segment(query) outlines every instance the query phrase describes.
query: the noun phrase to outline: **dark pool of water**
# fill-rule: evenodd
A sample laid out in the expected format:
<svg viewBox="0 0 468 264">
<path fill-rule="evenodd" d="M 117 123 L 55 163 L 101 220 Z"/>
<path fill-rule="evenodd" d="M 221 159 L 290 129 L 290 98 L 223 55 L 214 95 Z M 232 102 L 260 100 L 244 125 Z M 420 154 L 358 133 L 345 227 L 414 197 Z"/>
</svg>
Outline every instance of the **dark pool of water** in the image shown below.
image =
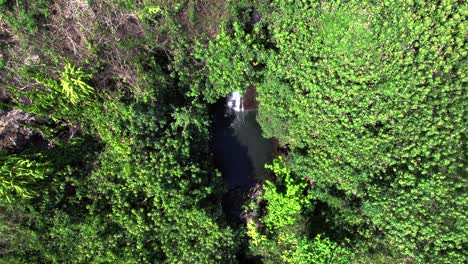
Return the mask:
<svg viewBox="0 0 468 264">
<path fill-rule="evenodd" d="M 211 146 L 217 168 L 221 171 L 226 189 L 230 190 L 238 188 L 247 189 L 253 186 L 258 179 L 265 173 L 264 164 L 272 161 L 273 153 L 273 143 L 271 139 L 266 139 L 262 137 L 261 129 L 256 119 L 256 111 L 236 113 L 227 107 L 225 98 L 215 104 L 211 106 L 210 110 L 212 119 L 211 135 L 212 137 Z"/>
<path fill-rule="evenodd" d="M 223 196 L 222 203 L 223 210 L 229 224 L 235 226 L 244 225 L 245 223 L 242 217 L 242 205 L 246 203 L 248 198 L 246 194 L 265 173 L 264 164 L 271 162 L 273 155 L 273 141 L 262 137 L 261 129 L 256 120 L 256 111 L 238 113 L 233 111 L 227 107 L 226 99 L 222 99 L 210 107 L 210 111 L 212 123 L 211 130 L 211 150 L 214 156 L 215 164 L 222 174 L 225 187 L 225 192 Z M 260 256 L 247 256 L 245 253 L 246 243 L 244 249 L 239 251 L 237 255 L 238 263 L 262 263 Z"/>
</svg>

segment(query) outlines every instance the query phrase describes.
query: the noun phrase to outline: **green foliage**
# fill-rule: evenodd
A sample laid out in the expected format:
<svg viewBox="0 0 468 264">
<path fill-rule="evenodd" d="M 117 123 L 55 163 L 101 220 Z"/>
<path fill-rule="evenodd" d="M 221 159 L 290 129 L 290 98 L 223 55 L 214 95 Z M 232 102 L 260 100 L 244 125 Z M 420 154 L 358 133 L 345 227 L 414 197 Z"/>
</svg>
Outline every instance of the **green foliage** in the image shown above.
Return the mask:
<svg viewBox="0 0 468 264">
<path fill-rule="evenodd" d="M 305 207 L 311 210 L 310 196 L 306 194 L 306 184 L 294 181 L 290 170 L 286 165 L 280 156 L 270 165 L 265 166 L 274 172 L 278 180 L 276 185 L 268 181 L 263 187 L 264 193 L 260 199 L 267 202 L 266 211 L 266 216 L 258 215 L 258 219 L 248 220 L 247 227 L 247 234 L 250 238 L 249 247 L 254 255 L 259 254 L 263 256 L 265 263 L 349 263 L 353 254 L 346 248 L 326 238 L 322 239 L 320 235 L 315 236 L 313 240 L 309 239 L 304 231 L 308 228 L 303 220 Z M 258 220 L 264 224 L 264 228 L 260 223 L 255 222 Z M 277 190 L 284 189 L 284 193 Z M 261 210 L 254 206 L 254 210 Z"/>
<path fill-rule="evenodd" d="M 335 243 L 326 238 L 322 239 L 320 235 L 317 235 L 314 240 L 310 241 L 303 239 L 297 242 L 297 246 L 296 251 L 292 252 L 290 263 L 350 263 L 353 259 L 353 255 L 350 250 L 339 246 Z"/>
<path fill-rule="evenodd" d="M 72 105 L 75 105 L 79 102 L 83 100 L 93 92 L 93 88 L 84 82 L 90 79 L 91 75 L 85 73 L 80 69 L 75 67 L 68 62 L 65 65 L 64 70 L 61 74 L 60 81 L 60 85 L 61 87 L 60 92 L 65 95 Z M 57 89 L 57 85 L 51 85 L 53 86 L 48 88 Z"/>
<path fill-rule="evenodd" d="M 325 205 L 322 213 L 338 237 L 351 233 L 356 241 L 355 251 L 365 255 L 372 250 L 382 252 L 382 259 L 396 261 L 404 259 L 415 263 L 436 262 L 444 263 L 464 262 L 463 243 L 466 236 L 466 195 L 463 191 L 466 184 L 465 169 L 466 107 L 466 54 L 463 19 L 467 7 L 456 1 L 435 2 L 419 1 L 386 1 L 379 3 L 368 1 L 339 1 L 317 2 L 297 1 L 273 1 L 268 10 L 262 5 L 263 21 L 249 34 L 234 23 L 233 36 L 223 31 L 200 58 L 204 60 L 208 73 L 208 86 L 196 86 L 193 95 L 202 95 L 212 101 L 234 90 L 241 90 L 250 84 L 256 84 L 260 103 L 258 118 L 266 137 L 275 137 L 290 147 L 288 165 L 296 185 L 307 178 L 309 188 L 306 197 L 313 201 L 308 205 L 300 206 L 304 192 L 294 191 L 289 183 L 283 183 L 283 188 L 295 194 L 280 193 L 278 184 L 266 183 L 264 189 L 269 202 L 266 215 L 262 219 L 268 229 L 291 227 L 299 212 L 313 207 L 315 201 Z M 275 240 L 265 237 L 270 249 Z M 250 234 L 262 242 L 261 236 Z M 263 68 L 253 67 L 258 62 Z"/>
<path fill-rule="evenodd" d="M 338 244 L 318 235 L 312 240 L 304 236 L 285 230 L 281 232 L 275 237 L 271 238 L 265 235 L 261 235 L 253 222 L 249 222 L 247 226 L 247 233 L 251 239 L 250 244 L 250 248 L 253 254 L 259 254 L 263 256 L 264 263 L 295 263 L 299 264 L 314 263 L 318 264 L 333 263 L 349 263 L 355 258 L 350 250 L 338 245 Z"/>
<path fill-rule="evenodd" d="M 206 122 L 191 122 L 200 118 L 196 109 L 181 109 L 171 113 L 169 109 L 163 107 L 156 109 L 144 104 L 126 105 L 106 102 L 103 109 L 98 108 L 88 114 L 93 121 L 96 131 L 106 145 L 105 150 L 101 155 L 99 169 L 93 172 L 89 179 L 91 183 L 100 183 L 93 186 L 95 201 L 92 211 L 98 214 L 110 204 L 112 209 L 107 214 L 110 218 L 104 222 L 105 230 L 112 236 L 125 235 L 125 243 L 112 246 L 109 250 L 119 259 L 131 259 L 138 262 L 178 262 L 194 261 L 198 263 L 215 263 L 219 261 L 232 262 L 235 245 L 235 237 L 232 230 L 219 224 L 216 219 L 220 213 L 218 205 L 199 206 L 206 203 L 206 199 L 217 196 L 213 187 L 218 185 L 219 179 L 213 168 L 202 159 L 208 155 L 207 149 L 198 147 L 197 139 L 203 142 L 207 132 Z"/>
<path fill-rule="evenodd" d="M 115 0 L 111 1 L 118 5 L 118 7 L 122 9 L 127 11 L 128 10 L 134 10 L 136 8 L 136 4 L 135 1 L 127 0 Z"/>
<path fill-rule="evenodd" d="M 30 197 L 19 197 L 17 193 L 13 204 L 5 204 L 3 200 L 0 204 L 0 228 L 2 232 L 2 245 L 5 249 L 7 259 L 14 263 L 20 262 L 33 263 L 51 262 L 60 253 L 51 247 L 58 241 L 50 237 L 50 230 L 56 227 L 56 215 L 65 212 L 79 219 L 83 217 L 84 207 L 83 201 L 72 195 L 77 189 L 82 188 L 83 177 L 90 169 L 89 161 L 95 158 L 94 153 L 99 145 L 95 142 L 82 139 L 74 139 L 67 142 L 57 143 L 56 148 L 44 150 L 31 149 L 26 152 L 18 154 L 8 154 L 4 168 L 8 168 L 21 182 L 21 187 L 25 189 Z M 73 247 L 72 237 L 63 243 L 62 247 Z M 34 179 L 30 175 L 38 175 Z"/>
<path fill-rule="evenodd" d="M 73 66 L 70 62 L 66 62 L 62 71 L 58 72 L 59 78 L 52 78 L 48 77 L 43 73 L 25 73 L 31 75 L 37 83 L 42 85 L 43 87 L 22 92 L 15 91 L 18 95 L 26 95 L 32 102 L 32 106 L 24 109 L 33 113 L 49 117 L 55 120 L 75 120 L 81 116 L 83 110 L 87 104 L 91 103 L 94 89 L 86 82 L 90 80 L 91 76 L 80 69 Z"/>
<path fill-rule="evenodd" d="M 273 137 L 289 147 L 286 159 L 279 158 L 267 166 L 277 178 L 263 184 L 264 194 L 250 204 L 253 213 L 247 217 L 247 233 L 250 253 L 262 256 L 265 263 L 464 263 L 467 232 L 466 213 L 466 108 L 466 6 L 459 1 L 280 1 L 197 1 L 129 0 L 91 1 L 93 29 L 75 25 L 77 18 L 64 17 L 67 8 L 54 1 L 0 1 L 0 39 L 5 37 L 0 62 L 0 82 L 15 100 L 7 108 L 21 108 L 36 115 L 42 133 L 53 138 L 49 149 L 30 149 L 14 154 L 0 154 L 0 253 L 3 262 L 16 263 L 233 263 L 239 246 L 238 232 L 225 224 L 220 204 L 222 181 L 211 160 L 207 105 L 235 90 L 242 91 L 255 84 L 259 103 L 258 119 L 266 137 Z M 69 47 L 81 44 L 94 54 L 82 57 Z M 255 7 L 263 15 L 256 25 L 249 24 Z M 43 41 L 57 32 L 64 33 L 63 40 Z M 64 63 L 56 58 L 73 58 Z M 55 13 L 48 18 L 52 5 Z"/>
<path fill-rule="evenodd" d="M 30 219 L 31 215 L 25 212 L 17 203 L 13 211 L 7 211 L 1 208 L 0 213 L 0 237 L 2 244 L 2 252 L 1 263 L 23 263 L 27 260 L 23 256 L 35 256 L 41 248 L 40 242 L 35 234 L 35 232 L 24 226 L 24 222 Z"/>
<path fill-rule="evenodd" d="M 299 239 L 297 237 L 286 235 L 285 240 L 294 245 L 296 250 L 285 252 L 284 259 L 286 263 L 298 263 L 302 264 L 311 263 L 321 264 L 332 263 L 350 263 L 353 258 L 353 254 L 349 250 L 339 246 L 327 238 L 322 238 L 318 234 L 313 240 L 303 239 L 305 238 Z"/>
<path fill-rule="evenodd" d="M 219 197 L 219 175 L 204 157 L 208 156 L 206 144 L 207 122 L 192 122 L 193 118 L 201 120 L 202 111 L 186 108 L 172 112 L 169 107 L 156 109 L 144 104 L 127 105 L 122 103 L 108 102 L 101 106 L 88 107 L 85 113 L 89 120 L 84 123 L 86 129 L 98 133 L 105 147 L 98 157 L 92 156 L 85 146 L 93 146 L 97 143 L 84 141 L 75 147 L 70 142 L 63 146 L 64 150 L 54 149 L 47 159 L 52 161 L 51 168 L 40 185 L 45 187 L 38 194 L 38 199 L 27 207 L 34 220 L 30 223 L 20 219 L 20 223 L 35 231 L 28 235 L 39 239 L 40 251 L 30 255 L 32 248 L 20 250 L 20 246 L 11 241 L 9 256 L 36 262 L 61 263 L 69 261 L 78 263 L 87 262 L 115 262 L 124 263 L 163 262 L 230 263 L 234 261 L 234 254 L 237 247 L 236 237 L 232 229 L 223 224 L 219 204 L 208 202 Z"/>
<path fill-rule="evenodd" d="M 268 228 L 273 231 L 273 230 L 281 228 L 285 226 L 294 224 L 298 215 L 299 215 L 302 209 L 302 203 L 308 203 L 305 197 L 303 198 L 301 194 L 305 186 L 301 184 L 294 183 L 291 177 L 291 171 L 282 164 L 281 156 L 279 159 L 274 161 L 272 165 L 266 165 L 265 167 L 273 171 L 277 177 L 283 181 L 286 188 L 285 194 L 280 193 L 272 182 L 267 181 L 263 187 L 265 192 L 262 198 L 268 201 L 267 211 L 268 211 L 267 215 L 264 217 L 263 221 Z"/>
<path fill-rule="evenodd" d="M 240 25 L 236 23 L 233 26 L 233 35 L 229 34 L 226 30 L 222 30 L 215 41 L 210 42 L 209 47 L 198 47 L 194 57 L 205 62 L 208 78 L 208 87 L 204 87 L 194 86 L 190 95 L 195 96 L 202 95 L 204 100 L 211 103 L 235 90 L 239 91 L 243 91 L 251 84 L 250 82 L 256 73 L 254 69 L 256 63 L 255 47 L 254 40 L 251 35 L 245 34 L 242 30 Z"/>
<path fill-rule="evenodd" d="M 155 23 L 154 17 L 155 17 L 161 14 L 162 12 L 161 8 L 158 6 L 147 6 L 144 8 L 138 13 L 141 20 L 144 21 L 154 21 Z"/>
<path fill-rule="evenodd" d="M 44 177 L 48 170 L 47 165 L 43 160 L 41 163 L 41 155 L 20 155 L 0 153 L 0 177 L 0 205 L 4 206 L 6 205 L 10 205 L 18 199 L 27 199 L 33 197 L 34 193 L 30 187 L 30 185 L 44 178 Z"/>
<path fill-rule="evenodd" d="M 278 138 L 292 147 L 290 165 L 295 175 L 310 177 L 314 183 L 313 197 L 328 204 L 327 218 L 335 224 L 337 229 L 356 233 L 363 239 L 357 241 L 363 252 L 373 248 L 396 258 L 406 258 L 416 262 L 463 262 L 463 239 L 466 235 L 466 194 L 462 191 L 466 181 L 464 174 L 466 91 L 466 67 L 462 17 L 467 8 L 454 1 L 440 3 L 419 1 L 408 3 L 390 1 L 375 3 L 358 1 L 313 3 L 274 1 L 267 19 L 268 27 L 275 49 L 265 51 L 267 56 L 263 82 L 258 86 L 260 106 L 258 118 L 266 136 Z"/>
<path fill-rule="evenodd" d="M 26 0 L 5 1 L 1 0 L 0 3 L 0 21 L 5 21 L 16 31 L 23 31 L 30 34 L 37 32 L 39 26 L 42 21 L 49 13 L 50 0 L 34 0 L 36 1 Z"/>
<path fill-rule="evenodd" d="M 82 44 L 93 48 L 94 66 L 86 59 L 75 59 L 77 54 L 70 55 L 69 47 L 45 52 L 42 46 L 30 41 L 39 54 L 39 63 L 26 64 L 19 72 L 8 72 L 12 78 L 5 81 L 16 101 L 14 105 L 36 115 L 38 122 L 42 122 L 41 131 L 52 137 L 51 148 L 28 150 L 40 152 L 47 164 L 46 170 L 38 166 L 43 177 L 14 183 L 25 190 L 23 196 L 35 194 L 31 199 L 22 199 L 12 208 L 0 207 L 0 227 L 9 237 L 0 241 L 0 248 L 11 262 L 44 263 L 233 263 L 238 246 L 237 233 L 225 223 L 220 205 L 222 182 L 211 161 L 208 143 L 208 116 L 206 105 L 186 99 L 185 95 L 190 88 L 187 83 L 201 81 L 199 71 L 186 66 L 187 74 L 178 78 L 171 64 L 172 59 L 179 65 L 188 61 L 190 45 L 186 40 L 192 36 L 181 36 L 176 16 L 185 6 L 187 1 L 119 1 L 92 2 L 94 17 L 89 17 L 98 28 L 85 28 L 91 32 L 73 35 L 61 44 Z M 125 36 L 127 20 L 117 21 L 122 18 L 136 20 L 132 25 L 146 30 L 144 37 Z M 60 3 L 56 3 L 53 20 L 60 18 L 66 10 Z M 54 23 L 34 33 L 47 36 Z M 68 34 L 75 29 L 74 19 L 66 20 Z M 167 44 L 156 43 L 155 37 L 170 38 Z M 3 171 L 9 172 L 18 165 L 11 163 L 4 166 Z M 9 57 L 8 67 L 22 59 Z M 62 57 L 73 58 L 73 63 L 58 61 Z M 8 17 L 14 20 L 14 7 L 9 8 Z M 33 104 L 22 104 L 23 96 L 27 97 Z M 105 34 L 101 29 L 110 29 L 112 37 Z M 122 39 L 115 40 L 116 32 L 124 35 Z M 10 222 L 7 217 L 13 214 L 19 215 Z M 25 164 L 27 159 L 22 156 L 18 159 Z M 23 34 L 26 40 L 31 40 L 29 34 Z M 10 189 L 8 195 L 19 195 Z"/>
</svg>

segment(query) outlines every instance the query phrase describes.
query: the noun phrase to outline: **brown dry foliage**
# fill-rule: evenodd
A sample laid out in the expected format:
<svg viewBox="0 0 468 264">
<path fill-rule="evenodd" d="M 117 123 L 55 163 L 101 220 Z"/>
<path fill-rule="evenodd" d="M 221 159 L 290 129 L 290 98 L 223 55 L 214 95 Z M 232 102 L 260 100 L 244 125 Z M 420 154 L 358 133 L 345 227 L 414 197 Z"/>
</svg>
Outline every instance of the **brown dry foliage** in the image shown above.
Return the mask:
<svg viewBox="0 0 468 264">
<path fill-rule="evenodd" d="M 144 30 L 139 20 L 135 15 L 123 13 L 109 1 L 94 1 L 91 7 L 95 15 L 97 25 L 94 29 L 93 40 L 94 45 L 99 49 L 99 61 L 102 67 L 95 76 L 95 81 L 98 86 L 105 87 L 118 83 L 128 87 L 138 86 L 137 70 L 136 66 L 132 63 L 133 58 L 139 54 L 140 48 L 125 49 L 119 46 L 119 42 L 127 37 L 137 39 L 145 38 Z"/>
<path fill-rule="evenodd" d="M 47 76 L 57 78 L 57 72 L 67 60 L 78 66 L 89 65 L 96 66 L 93 75 L 93 86 L 98 89 L 114 90 L 141 89 L 145 86 L 138 73 L 138 67 L 134 59 L 149 49 L 157 48 L 168 54 L 172 54 L 172 43 L 181 36 L 191 43 L 200 38 L 214 38 L 218 34 L 221 21 L 226 14 L 226 2 L 222 0 L 155 1 L 153 3 L 175 16 L 170 18 L 163 16 L 150 29 L 141 21 L 137 13 L 125 13 L 111 0 L 90 1 L 84 0 L 55 0 L 50 9 L 50 13 L 38 32 L 32 35 L 25 32 L 18 32 L 12 33 L 0 20 L 0 43 L 8 43 L 0 51 L 0 58 L 5 57 L 8 62 L 3 70 L 6 74 L 0 75 L 0 86 L 8 86 L 23 90 L 40 87 L 34 80 L 21 76 L 20 72 L 25 66 L 45 72 Z M 122 41 L 127 39 L 140 40 L 147 38 L 144 44 L 128 48 L 123 47 Z M 169 19 L 180 26 L 180 32 L 168 30 Z M 185 3 L 181 8 L 176 6 Z M 174 11 L 178 8 L 179 12 Z"/>
<path fill-rule="evenodd" d="M 85 41 L 91 40 L 92 34 L 90 30 L 96 27 L 96 22 L 95 15 L 90 8 L 86 0 L 63 0 L 61 1 L 56 1 L 54 5 L 51 7 L 52 13 L 48 18 L 48 22 L 47 26 L 49 27 L 50 31 L 54 33 L 56 42 L 59 42 L 61 47 L 69 51 L 76 59 L 80 60 L 89 57 L 89 51 Z"/>
<path fill-rule="evenodd" d="M 132 62 L 133 58 L 138 54 L 138 49 L 125 49 L 119 46 L 119 41 L 127 37 L 138 38 L 144 38 L 144 30 L 136 16 L 123 13 L 108 0 L 94 1 L 90 6 L 87 0 L 56 0 L 50 8 L 50 14 L 38 32 L 32 35 L 25 32 L 16 32 L 12 35 L 6 24 L 0 22 L 0 39 L 1 43 L 8 42 L 8 45 L 4 45 L 0 56 L 6 57 L 8 62 L 0 79 L 0 86 L 15 87 L 22 90 L 39 87 L 34 81 L 28 78 L 24 78 L 19 72 L 26 66 L 42 70 L 48 77 L 56 77 L 56 70 L 61 68 L 66 59 L 79 66 L 89 64 L 99 67 L 98 73 L 94 74 L 94 85 L 107 89 L 117 83 L 129 87 L 137 85 L 137 71 Z"/>
<path fill-rule="evenodd" d="M 211 38 L 215 38 L 219 32 L 221 22 L 226 15 L 226 1 L 220 0 L 193 0 L 187 2 L 183 10 L 177 15 L 176 19 L 182 26 L 185 33 L 199 35 L 204 34 Z M 191 20 L 190 16 L 191 8 L 195 13 L 193 17 L 194 21 L 189 21 Z"/>
</svg>

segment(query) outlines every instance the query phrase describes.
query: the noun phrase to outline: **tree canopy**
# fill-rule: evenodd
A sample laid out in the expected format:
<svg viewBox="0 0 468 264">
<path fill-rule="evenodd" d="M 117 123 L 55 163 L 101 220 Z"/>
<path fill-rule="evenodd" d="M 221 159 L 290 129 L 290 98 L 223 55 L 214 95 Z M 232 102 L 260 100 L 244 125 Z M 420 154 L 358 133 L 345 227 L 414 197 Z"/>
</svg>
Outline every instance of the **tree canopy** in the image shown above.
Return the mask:
<svg viewBox="0 0 468 264">
<path fill-rule="evenodd" d="M 240 1 L 150 0 L 137 1 L 121 0 L 86 1 L 80 0 L 0 0 L 0 109 L 0 198 L 0 261 L 7 263 L 240 263 L 257 258 L 263 263 L 463 263 L 467 262 L 466 128 L 468 123 L 466 24 L 467 6 L 463 1 L 391 1 L 322 1 L 244 0 Z M 258 103 L 257 118 L 265 138 L 274 138 L 281 150 L 253 191 L 244 194 L 243 225 L 230 220 L 221 204 L 226 191 L 210 150 L 211 106 L 234 91 L 244 92 L 254 86 Z"/>
</svg>

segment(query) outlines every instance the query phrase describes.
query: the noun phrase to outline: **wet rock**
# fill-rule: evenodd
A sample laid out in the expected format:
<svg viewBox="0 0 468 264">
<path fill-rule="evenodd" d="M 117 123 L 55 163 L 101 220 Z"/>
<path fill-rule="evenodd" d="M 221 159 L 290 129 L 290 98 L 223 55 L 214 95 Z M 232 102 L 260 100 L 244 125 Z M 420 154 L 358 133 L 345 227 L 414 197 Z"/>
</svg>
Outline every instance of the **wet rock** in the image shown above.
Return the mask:
<svg viewBox="0 0 468 264">
<path fill-rule="evenodd" d="M 258 109 L 257 93 L 256 88 L 255 86 L 249 86 L 244 94 L 242 98 L 242 106 L 245 111 L 254 111 Z"/>
</svg>

